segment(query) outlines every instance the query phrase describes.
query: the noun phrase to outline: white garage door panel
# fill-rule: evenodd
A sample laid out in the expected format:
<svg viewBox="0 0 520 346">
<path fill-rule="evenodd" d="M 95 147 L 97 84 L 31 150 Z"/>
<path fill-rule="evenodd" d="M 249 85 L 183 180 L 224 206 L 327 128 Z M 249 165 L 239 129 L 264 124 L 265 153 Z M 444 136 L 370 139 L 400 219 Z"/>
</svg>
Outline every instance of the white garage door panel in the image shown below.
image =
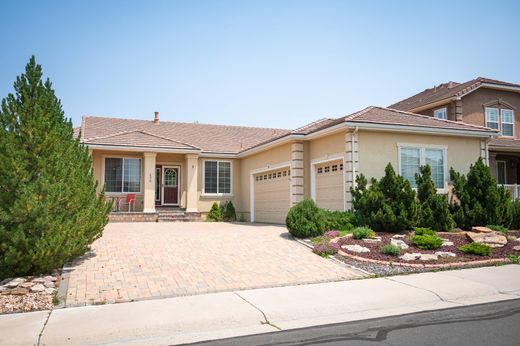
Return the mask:
<svg viewBox="0 0 520 346">
<path fill-rule="evenodd" d="M 344 211 L 343 170 L 343 165 L 341 161 L 335 161 L 318 165 L 315 167 L 316 173 L 316 203 L 321 208 L 332 210 L 337 210 Z"/>
<path fill-rule="evenodd" d="M 288 169 L 264 173 L 254 176 L 254 186 L 254 215 L 255 222 L 274 223 L 285 223 L 286 216 L 289 209 L 290 199 L 290 189 Z M 283 175 L 285 171 L 285 176 Z"/>
</svg>

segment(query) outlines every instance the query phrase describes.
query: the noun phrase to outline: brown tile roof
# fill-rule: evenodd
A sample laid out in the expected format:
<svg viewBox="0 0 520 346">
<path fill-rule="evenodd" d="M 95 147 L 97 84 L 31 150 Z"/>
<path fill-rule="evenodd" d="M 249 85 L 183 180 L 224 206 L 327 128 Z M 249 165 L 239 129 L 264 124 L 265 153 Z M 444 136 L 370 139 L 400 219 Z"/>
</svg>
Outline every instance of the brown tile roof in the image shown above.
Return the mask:
<svg viewBox="0 0 520 346">
<path fill-rule="evenodd" d="M 407 111 L 415 109 L 438 101 L 447 100 L 456 97 L 461 97 L 469 92 L 478 88 L 483 84 L 492 84 L 505 87 L 511 87 L 518 88 L 520 85 L 482 77 L 477 78 L 463 83 L 452 82 L 444 83 L 429 89 L 427 89 L 406 99 L 400 101 L 388 107 L 390 108 Z"/>
<path fill-rule="evenodd" d="M 515 149 L 520 150 L 520 140 L 516 139 L 504 138 L 495 138 L 490 140 L 488 144 L 491 147 L 507 149 Z"/>
<path fill-rule="evenodd" d="M 198 150 L 196 147 L 170 139 L 166 137 L 156 135 L 140 130 L 118 133 L 102 137 L 93 138 L 88 141 L 89 144 L 119 146 L 127 146 L 149 148 L 160 148 L 177 149 Z"/>
<path fill-rule="evenodd" d="M 200 149 L 204 152 L 229 153 L 236 153 L 262 142 L 273 139 L 290 132 L 289 130 L 268 128 L 261 128 L 234 126 L 216 125 L 162 121 L 156 124 L 152 121 L 103 117 L 83 116 L 81 142 L 87 144 L 100 144 L 100 140 L 104 143 L 111 144 L 113 139 L 119 143 L 130 143 L 134 140 L 142 144 L 146 138 L 150 139 L 154 137 L 153 141 L 162 145 L 168 145 L 172 142 Z"/>
<path fill-rule="evenodd" d="M 372 106 L 363 110 L 344 117 L 344 121 L 352 123 L 368 123 L 417 127 L 444 129 L 459 130 L 482 132 L 489 132 L 490 135 L 497 133 L 497 131 L 489 128 L 465 123 L 439 119 L 414 113 L 397 110 L 383 107 Z"/>
</svg>

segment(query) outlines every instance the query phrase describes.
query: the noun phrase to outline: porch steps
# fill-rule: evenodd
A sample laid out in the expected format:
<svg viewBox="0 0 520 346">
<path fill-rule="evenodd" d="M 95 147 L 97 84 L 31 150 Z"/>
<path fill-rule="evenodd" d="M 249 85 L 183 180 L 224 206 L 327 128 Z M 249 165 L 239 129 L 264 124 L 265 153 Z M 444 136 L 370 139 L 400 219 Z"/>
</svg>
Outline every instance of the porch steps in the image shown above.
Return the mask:
<svg viewBox="0 0 520 346">
<path fill-rule="evenodd" d="M 157 222 L 186 222 L 201 221 L 201 213 L 188 213 L 184 210 L 179 208 L 157 208 L 158 217 Z"/>
</svg>

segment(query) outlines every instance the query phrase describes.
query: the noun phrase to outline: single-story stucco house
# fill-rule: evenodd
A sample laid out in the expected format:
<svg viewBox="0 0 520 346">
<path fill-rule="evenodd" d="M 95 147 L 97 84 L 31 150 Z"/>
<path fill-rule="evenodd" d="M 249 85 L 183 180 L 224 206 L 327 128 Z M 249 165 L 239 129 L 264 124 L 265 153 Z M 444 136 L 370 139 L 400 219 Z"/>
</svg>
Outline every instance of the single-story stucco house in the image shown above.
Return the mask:
<svg viewBox="0 0 520 346">
<path fill-rule="evenodd" d="M 89 148 L 93 161 L 94 176 L 100 182 L 99 189 L 105 188 L 107 198 L 116 199 L 118 208 L 132 213 L 113 213 L 112 220 L 156 221 L 164 213 L 175 211 L 187 215 L 205 216 L 214 202 L 232 201 L 239 215 L 253 222 L 283 223 L 290 207 L 305 198 L 313 198 L 320 207 L 332 210 L 347 210 L 351 208 L 351 189 L 357 174 L 362 173 L 369 178 L 382 176 L 389 161 L 399 173 L 414 184 L 414 175 L 421 165 L 428 164 L 432 167 L 434 181 L 440 193 L 447 192 L 449 185 L 448 171 L 451 167 L 464 174 L 480 156 L 488 163 L 488 143 L 498 132 L 490 128 L 380 107 L 369 107 L 356 113 L 335 119 L 322 119 L 294 130 L 215 125 L 161 121 L 157 112 L 151 121 L 89 116 L 83 116 L 80 132 L 80 141 Z M 135 205 L 126 206 L 128 195 L 136 197 Z"/>
</svg>

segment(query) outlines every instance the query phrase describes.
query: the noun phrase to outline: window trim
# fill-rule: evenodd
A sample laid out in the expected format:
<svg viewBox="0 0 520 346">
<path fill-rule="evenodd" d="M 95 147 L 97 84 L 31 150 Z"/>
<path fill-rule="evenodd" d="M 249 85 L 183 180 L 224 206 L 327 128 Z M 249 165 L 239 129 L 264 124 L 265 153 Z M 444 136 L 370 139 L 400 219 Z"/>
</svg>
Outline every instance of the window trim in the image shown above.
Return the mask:
<svg viewBox="0 0 520 346">
<path fill-rule="evenodd" d="M 443 151 L 443 162 L 444 182 L 444 186 L 441 188 L 436 188 L 437 192 L 443 194 L 448 192 L 448 181 L 449 183 L 448 174 L 448 167 L 447 163 L 448 159 L 448 146 L 444 145 L 425 144 L 413 143 L 398 143 L 398 175 L 401 175 L 401 148 L 408 148 L 419 149 L 419 163 L 420 167 L 426 165 L 426 158 L 425 153 L 426 149 L 437 149 Z M 417 188 L 412 188 L 415 190 Z"/>
<path fill-rule="evenodd" d="M 434 110 L 434 118 L 441 120 L 447 120 L 448 118 L 448 116 L 447 107 L 443 107 Z M 441 112 L 441 110 L 443 115 L 444 113 L 444 117 L 441 117 L 443 118 L 437 116 L 438 112 Z"/>
<path fill-rule="evenodd" d="M 502 185 L 507 185 L 507 161 L 505 160 L 496 160 L 495 166 L 496 170 L 496 180 L 497 184 Z M 504 183 L 502 184 L 498 182 L 498 165 L 499 163 L 503 163 L 504 165 Z"/>
<path fill-rule="evenodd" d="M 105 194 L 112 196 L 122 195 L 126 196 L 128 194 L 143 194 L 143 158 L 134 156 L 114 155 L 102 155 L 102 168 L 101 181 L 105 190 Z M 110 192 L 106 191 L 105 180 L 105 170 L 106 162 L 105 164 L 107 158 L 115 158 L 123 160 L 122 165 L 122 186 L 120 192 Z M 124 186 L 124 159 L 138 159 L 140 162 L 140 177 L 139 186 L 140 188 L 138 192 L 123 192 Z"/>
<path fill-rule="evenodd" d="M 209 159 L 206 159 L 202 161 L 202 191 L 201 196 L 226 197 L 233 197 L 233 161 L 231 160 Z M 205 188 L 206 190 L 205 183 L 205 170 L 206 162 L 217 162 L 217 193 L 206 193 Z M 219 193 L 219 165 L 220 162 L 226 162 L 230 163 L 230 193 Z"/>
<path fill-rule="evenodd" d="M 496 110 L 498 118 L 496 124 L 497 122 L 497 130 L 501 132 L 501 115 L 500 110 L 499 108 L 491 107 L 485 107 L 484 111 L 485 119 L 485 123 L 486 127 L 489 127 L 488 124 L 489 123 L 488 118 L 488 110 Z M 494 123 L 493 121 L 492 123 Z"/>
<path fill-rule="evenodd" d="M 501 108 L 498 110 L 500 111 L 499 115 L 500 125 L 500 135 L 503 137 L 514 138 L 515 136 L 515 117 L 514 110 L 511 109 Z M 511 123 L 507 122 L 504 124 L 508 124 L 512 125 L 512 135 L 504 135 L 503 132 L 503 128 L 502 124 L 504 123 L 503 120 L 503 113 L 504 111 L 511 112 L 512 116 L 512 121 Z"/>
</svg>

